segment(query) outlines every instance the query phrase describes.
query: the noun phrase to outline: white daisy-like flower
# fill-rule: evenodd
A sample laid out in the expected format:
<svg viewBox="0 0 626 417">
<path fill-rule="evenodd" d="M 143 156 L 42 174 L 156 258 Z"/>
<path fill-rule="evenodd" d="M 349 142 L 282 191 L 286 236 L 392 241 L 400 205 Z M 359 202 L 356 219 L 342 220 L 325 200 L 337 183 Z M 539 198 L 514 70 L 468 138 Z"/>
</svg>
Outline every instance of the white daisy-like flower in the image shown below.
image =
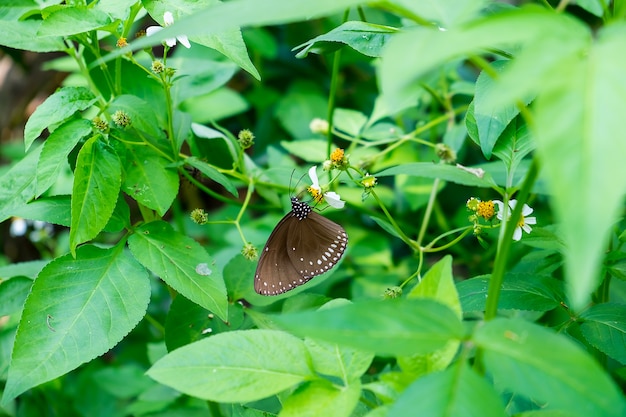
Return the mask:
<svg viewBox="0 0 626 417">
<path fill-rule="evenodd" d="M 529 226 L 537 224 L 536 217 L 527 217 L 533 213 L 533 209 L 525 203 L 522 209 L 521 217 L 518 222 L 513 234 L 513 240 L 518 241 L 522 238 L 522 231 L 523 231 L 529 234 L 533 229 Z M 497 218 L 503 222 L 503 212 L 504 202 L 497 200 L 492 200 L 498 207 Z M 508 205 L 509 209 L 507 217 L 507 221 L 516 206 L 517 202 L 516 200 L 510 200 Z"/>
<path fill-rule="evenodd" d="M 312 195 L 316 201 L 320 202 L 323 200 L 327 202 L 331 207 L 342 209 L 345 205 L 345 201 L 341 200 L 340 196 L 334 192 L 330 192 L 322 193 L 322 192 L 316 172 L 317 165 L 310 168 L 308 173 L 312 183 L 308 190 Z"/>
<path fill-rule="evenodd" d="M 176 46 L 177 40 L 187 48 L 191 46 L 188 39 L 186 35 L 179 35 L 174 38 L 169 38 L 164 41 L 170 47 Z M 171 12 L 168 11 L 164 13 L 164 27 L 168 27 L 174 23 L 174 19 Z M 151 26 L 146 29 L 146 35 L 150 36 L 154 34 L 163 29 L 163 27 L 159 26 Z"/>
</svg>

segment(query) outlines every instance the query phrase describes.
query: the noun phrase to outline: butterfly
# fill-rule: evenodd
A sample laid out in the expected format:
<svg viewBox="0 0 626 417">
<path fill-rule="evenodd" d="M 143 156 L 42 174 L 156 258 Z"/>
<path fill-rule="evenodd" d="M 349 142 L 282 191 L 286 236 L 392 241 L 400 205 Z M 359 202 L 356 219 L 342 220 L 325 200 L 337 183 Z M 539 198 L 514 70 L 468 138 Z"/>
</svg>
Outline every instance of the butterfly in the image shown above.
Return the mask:
<svg viewBox="0 0 626 417">
<path fill-rule="evenodd" d="M 291 290 L 328 271 L 334 267 L 343 255 L 347 247 L 348 237 L 343 227 L 315 212 L 307 202 L 300 201 L 297 197 L 291 197 L 292 210 L 282 218 L 272 232 L 261 254 L 254 278 L 254 287 L 256 292 L 262 295 L 278 295 Z"/>
</svg>

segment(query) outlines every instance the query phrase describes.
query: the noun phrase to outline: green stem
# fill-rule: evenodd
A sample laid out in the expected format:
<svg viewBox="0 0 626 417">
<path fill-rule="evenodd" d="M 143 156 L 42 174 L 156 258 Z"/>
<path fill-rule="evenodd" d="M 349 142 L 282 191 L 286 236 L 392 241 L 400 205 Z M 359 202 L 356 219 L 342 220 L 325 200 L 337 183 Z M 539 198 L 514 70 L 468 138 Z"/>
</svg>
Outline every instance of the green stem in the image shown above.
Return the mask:
<svg viewBox="0 0 626 417">
<path fill-rule="evenodd" d="M 506 225 L 504 232 L 501 236 L 492 274 L 489 283 L 488 293 L 486 303 L 485 320 L 490 320 L 496 317 L 499 297 L 503 281 L 513 236 L 514 231 L 520 218 L 523 206 L 526 201 L 537 178 L 539 170 L 539 163 L 535 157 L 530 166 L 523 184 L 517 197 L 517 203 L 513 212 L 506 222 L 502 223 Z M 504 201 L 504 207 L 508 205 L 508 201 Z"/>
<path fill-rule="evenodd" d="M 331 81 L 328 101 L 327 114 L 328 123 L 327 144 L 327 156 L 330 156 L 332 148 L 333 130 L 333 124 L 335 103 L 335 99 L 338 88 L 339 80 L 339 73 L 342 49 L 340 48 L 334 53 L 332 70 L 331 75 Z M 348 10 L 345 11 L 343 21 L 346 22 L 348 15 Z"/>
<path fill-rule="evenodd" d="M 382 201 L 373 189 L 369 193 L 374 197 L 378 204 L 381 208 L 388 220 L 396 232 L 403 241 L 412 248 L 416 250 L 420 249 L 418 245 L 409 238 L 402 230 L 391 215 Z"/>
<path fill-rule="evenodd" d="M 417 240 L 417 245 L 421 246 L 427 228 L 430 220 L 430 218 L 440 182 L 441 182 L 439 178 L 435 178 L 435 179 L 431 188 L 431 191 L 422 222 L 418 235 Z"/>
<path fill-rule="evenodd" d="M 238 205 L 238 202 L 230 199 L 219 194 L 205 186 L 191 175 L 185 169 L 181 167 L 179 171 L 182 175 L 197 187 L 204 192 L 219 201 L 229 204 L 234 205 Z"/>
</svg>

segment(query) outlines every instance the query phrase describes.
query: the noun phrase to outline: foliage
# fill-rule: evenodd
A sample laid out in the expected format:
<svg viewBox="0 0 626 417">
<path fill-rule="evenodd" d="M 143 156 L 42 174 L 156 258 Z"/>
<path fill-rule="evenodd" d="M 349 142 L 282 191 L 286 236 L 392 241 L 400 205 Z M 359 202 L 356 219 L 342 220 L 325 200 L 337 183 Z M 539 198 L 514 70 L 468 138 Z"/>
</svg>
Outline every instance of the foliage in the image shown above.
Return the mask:
<svg viewBox="0 0 626 417">
<path fill-rule="evenodd" d="M 626 308 L 623 203 L 626 181 L 623 116 L 626 112 L 626 3 L 594 1 L 514 6 L 484 0 L 363 2 L 354 0 L 231 0 L 54 1 L 16 0 L 0 7 L 0 44 L 7 50 L 63 53 L 50 67 L 70 71 L 63 85 L 40 104 L 24 124 L 24 153 L 0 172 L 0 220 L 38 246 L 41 260 L 15 263 L 3 255 L 0 270 L 0 379 L 3 383 L 1 408 L 5 415 L 127 415 L 540 416 L 626 416 Z M 263 297 L 252 291 L 257 252 L 305 179 L 309 167 L 318 165 L 323 191 L 334 190 L 347 202 L 346 209 L 322 211 L 345 228 L 349 236 L 348 253 L 330 272 L 280 296 Z M 133 40 L 151 18 L 164 28 Z"/>
</svg>

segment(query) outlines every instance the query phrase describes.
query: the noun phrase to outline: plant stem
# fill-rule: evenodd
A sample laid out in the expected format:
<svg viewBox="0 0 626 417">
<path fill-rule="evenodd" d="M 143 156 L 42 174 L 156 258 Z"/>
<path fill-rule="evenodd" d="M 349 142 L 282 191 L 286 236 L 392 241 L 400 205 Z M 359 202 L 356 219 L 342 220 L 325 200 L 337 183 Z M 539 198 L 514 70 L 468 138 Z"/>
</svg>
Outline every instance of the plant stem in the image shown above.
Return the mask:
<svg viewBox="0 0 626 417">
<path fill-rule="evenodd" d="M 502 221 L 505 226 L 504 233 L 501 235 L 493 270 L 489 284 L 488 293 L 486 303 L 485 320 L 490 320 L 496 317 L 498 302 L 512 240 L 513 234 L 521 215 L 523 207 L 537 178 L 539 170 L 539 163 L 535 157 L 530 166 L 523 184 L 517 197 L 517 203 L 514 210 L 506 222 Z M 509 201 L 504 201 L 504 206 L 506 209 Z"/>
</svg>

